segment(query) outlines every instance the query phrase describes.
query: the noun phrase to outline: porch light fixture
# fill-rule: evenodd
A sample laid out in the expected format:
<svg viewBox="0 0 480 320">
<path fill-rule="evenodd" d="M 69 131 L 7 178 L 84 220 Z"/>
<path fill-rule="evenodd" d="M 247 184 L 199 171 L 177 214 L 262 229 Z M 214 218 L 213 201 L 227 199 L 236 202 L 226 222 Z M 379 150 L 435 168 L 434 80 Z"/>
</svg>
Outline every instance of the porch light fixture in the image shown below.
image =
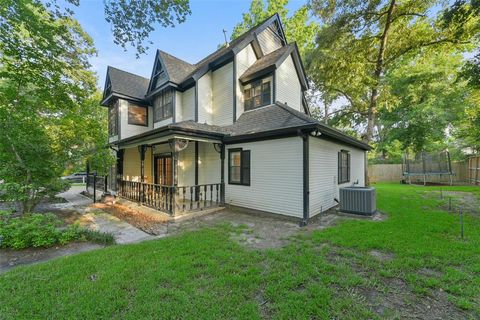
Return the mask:
<svg viewBox="0 0 480 320">
<path fill-rule="evenodd" d="M 213 145 L 216 152 L 221 153 L 222 148 L 222 144 L 220 143 L 214 143 Z"/>
</svg>

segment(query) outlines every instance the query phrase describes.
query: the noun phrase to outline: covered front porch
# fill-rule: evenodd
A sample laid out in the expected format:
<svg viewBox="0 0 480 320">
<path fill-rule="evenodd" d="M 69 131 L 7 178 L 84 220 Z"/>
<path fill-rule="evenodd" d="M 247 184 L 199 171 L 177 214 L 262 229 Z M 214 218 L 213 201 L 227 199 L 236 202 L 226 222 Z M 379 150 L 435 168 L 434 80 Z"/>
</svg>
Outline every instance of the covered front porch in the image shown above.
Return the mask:
<svg viewBox="0 0 480 320">
<path fill-rule="evenodd" d="M 224 145 L 218 140 L 193 137 L 177 136 L 172 136 L 124 145 L 118 145 L 115 188 L 117 196 L 171 215 L 177 215 L 224 206 L 225 197 L 224 178 L 224 160 L 225 152 Z"/>
</svg>

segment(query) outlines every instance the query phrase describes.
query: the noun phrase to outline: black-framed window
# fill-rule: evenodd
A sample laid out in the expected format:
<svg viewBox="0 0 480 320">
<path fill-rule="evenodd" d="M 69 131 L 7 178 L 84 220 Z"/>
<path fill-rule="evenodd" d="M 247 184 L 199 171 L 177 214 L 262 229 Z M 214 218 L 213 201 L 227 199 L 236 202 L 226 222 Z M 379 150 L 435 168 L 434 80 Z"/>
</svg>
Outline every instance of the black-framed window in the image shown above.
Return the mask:
<svg viewBox="0 0 480 320">
<path fill-rule="evenodd" d="M 173 90 L 169 89 L 167 89 L 159 94 L 155 99 L 154 106 L 154 121 L 156 122 L 172 117 L 173 111 Z"/>
<path fill-rule="evenodd" d="M 131 104 L 129 104 L 128 107 L 128 124 L 144 126 L 148 126 L 148 108 L 143 106 L 139 106 Z"/>
<path fill-rule="evenodd" d="M 109 113 L 108 120 L 109 118 L 108 127 L 109 136 L 113 136 L 118 135 L 118 101 L 109 107 Z"/>
<path fill-rule="evenodd" d="M 345 150 L 341 150 L 338 154 L 338 184 L 346 183 L 350 181 L 350 169 L 351 163 L 350 158 L 350 154 L 349 152 Z"/>
<path fill-rule="evenodd" d="M 228 169 L 229 167 L 228 175 L 229 173 L 229 184 L 247 185 L 248 187 L 250 184 L 250 150 L 244 150 L 239 148 L 237 149 L 229 149 L 229 154 L 228 158 L 229 164 Z"/>
<path fill-rule="evenodd" d="M 246 111 L 271 104 L 271 90 L 272 92 L 271 85 L 271 81 L 258 80 L 245 87 L 244 91 L 244 110 Z"/>
</svg>

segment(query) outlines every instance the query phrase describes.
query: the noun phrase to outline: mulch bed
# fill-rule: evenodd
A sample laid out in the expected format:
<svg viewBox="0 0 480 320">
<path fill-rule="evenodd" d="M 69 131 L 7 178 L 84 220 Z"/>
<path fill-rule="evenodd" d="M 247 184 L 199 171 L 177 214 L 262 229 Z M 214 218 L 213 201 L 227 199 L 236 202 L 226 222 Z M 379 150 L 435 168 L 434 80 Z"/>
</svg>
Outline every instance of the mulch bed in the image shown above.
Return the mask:
<svg viewBox="0 0 480 320">
<path fill-rule="evenodd" d="M 158 214 L 152 214 L 135 210 L 129 207 L 119 204 L 111 204 L 109 205 L 101 203 L 96 203 L 91 205 L 91 207 L 100 209 L 111 214 L 116 217 L 126 222 L 147 233 L 154 235 L 158 235 L 163 233 L 165 227 L 168 222 L 168 217 Z"/>
</svg>

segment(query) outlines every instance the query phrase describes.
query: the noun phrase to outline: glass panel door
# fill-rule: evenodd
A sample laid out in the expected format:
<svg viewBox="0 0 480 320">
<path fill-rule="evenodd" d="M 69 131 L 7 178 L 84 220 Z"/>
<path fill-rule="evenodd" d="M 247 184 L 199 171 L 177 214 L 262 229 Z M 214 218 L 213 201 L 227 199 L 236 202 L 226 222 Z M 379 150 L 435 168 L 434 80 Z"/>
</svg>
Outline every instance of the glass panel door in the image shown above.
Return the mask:
<svg viewBox="0 0 480 320">
<path fill-rule="evenodd" d="M 172 159 L 171 155 L 159 155 L 154 157 L 154 183 L 164 185 L 172 185 L 173 181 L 172 168 Z"/>
</svg>

